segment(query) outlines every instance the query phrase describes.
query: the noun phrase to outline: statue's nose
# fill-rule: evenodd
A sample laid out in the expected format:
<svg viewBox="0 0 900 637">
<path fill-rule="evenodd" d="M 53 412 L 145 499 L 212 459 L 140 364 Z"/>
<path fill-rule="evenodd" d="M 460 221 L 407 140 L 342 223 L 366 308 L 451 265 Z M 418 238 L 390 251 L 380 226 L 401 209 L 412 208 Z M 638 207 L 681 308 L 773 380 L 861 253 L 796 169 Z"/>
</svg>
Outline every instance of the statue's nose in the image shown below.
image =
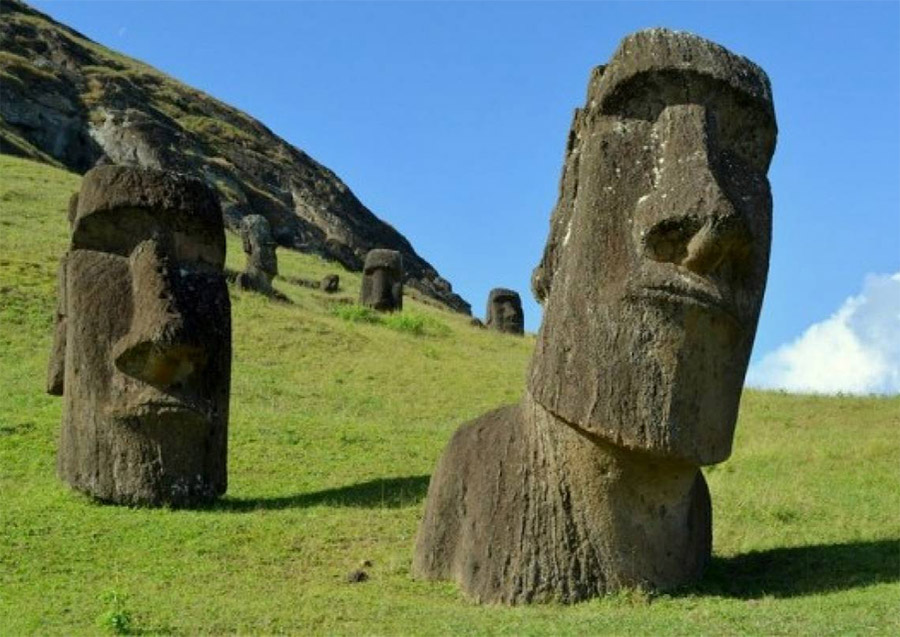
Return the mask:
<svg viewBox="0 0 900 637">
<path fill-rule="evenodd" d="M 147 241 L 137 247 L 131 257 L 133 309 L 131 326 L 127 334 L 116 343 L 113 353 L 117 368 L 127 374 L 162 389 L 186 384 L 204 367 L 206 360 L 205 351 L 200 342 L 200 335 L 192 333 L 192 322 L 187 314 L 191 309 L 179 293 L 180 274 L 155 241 Z"/>
<path fill-rule="evenodd" d="M 720 181 L 716 143 L 712 123 L 705 107 L 693 104 L 668 107 L 656 122 L 657 134 L 660 141 L 654 190 L 644 203 L 646 224 L 641 234 L 645 254 L 654 260 L 676 264 L 701 275 L 710 274 L 730 261 L 743 259 L 749 252 L 751 237 L 747 224 Z"/>
<path fill-rule="evenodd" d="M 705 275 L 718 271 L 727 262 L 744 260 L 749 250 L 749 233 L 745 223 L 736 215 L 709 218 L 690 238 L 680 265 L 698 274 Z"/>
</svg>

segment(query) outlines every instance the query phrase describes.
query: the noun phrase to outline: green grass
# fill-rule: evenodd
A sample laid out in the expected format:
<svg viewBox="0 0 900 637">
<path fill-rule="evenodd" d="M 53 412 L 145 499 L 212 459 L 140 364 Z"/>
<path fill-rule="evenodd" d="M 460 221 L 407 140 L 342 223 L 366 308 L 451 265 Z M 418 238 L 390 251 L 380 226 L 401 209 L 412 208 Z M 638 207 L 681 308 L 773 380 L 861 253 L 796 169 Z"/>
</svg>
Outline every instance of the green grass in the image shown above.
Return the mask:
<svg viewBox="0 0 900 637">
<path fill-rule="evenodd" d="M 493 407 L 519 398 L 533 341 L 471 328 L 467 319 L 406 297 L 404 313 L 358 321 L 359 276 L 311 256 L 278 251 L 282 276 L 316 279 L 335 271 L 342 277 L 338 298 L 276 278 L 275 286 L 291 300 L 284 304 L 232 288 L 234 343 L 228 496 L 204 510 L 150 510 L 98 505 L 57 481 L 54 464 L 61 400 L 44 394 L 57 261 L 66 244 L 65 204 L 79 177 L 42 165 L 0 155 L 0 634 L 365 634 L 771 634 L 794 635 L 897 634 L 900 629 L 900 542 L 898 486 L 900 399 L 802 396 L 756 392 L 745 393 L 732 459 L 707 471 L 714 504 L 714 560 L 704 581 L 689 589 L 656 596 L 635 589 L 574 606 L 486 607 L 473 604 L 451 584 L 414 581 L 409 575 L 412 546 L 430 471 L 455 426 Z M 369 581 L 349 585 L 345 576 L 367 560 Z M 228 267 L 244 265 L 238 241 L 229 236 Z"/>
<path fill-rule="evenodd" d="M 408 311 L 384 314 L 358 304 L 336 304 L 331 311 L 334 315 L 347 321 L 355 323 L 366 323 L 382 325 L 394 330 L 420 336 L 445 336 L 451 333 L 450 328 L 444 323 L 431 316 L 407 310 Z"/>
</svg>

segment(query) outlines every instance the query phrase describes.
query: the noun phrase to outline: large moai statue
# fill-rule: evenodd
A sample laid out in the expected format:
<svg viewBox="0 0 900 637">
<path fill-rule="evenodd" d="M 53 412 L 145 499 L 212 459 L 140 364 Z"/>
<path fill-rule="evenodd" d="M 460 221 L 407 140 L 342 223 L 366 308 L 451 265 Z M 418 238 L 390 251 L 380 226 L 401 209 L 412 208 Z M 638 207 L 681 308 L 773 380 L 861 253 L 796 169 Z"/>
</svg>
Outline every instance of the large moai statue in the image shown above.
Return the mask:
<svg viewBox="0 0 900 637">
<path fill-rule="evenodd" d="M 384 312 L 390 312 L 402 310 L 403 293 L 403 279 L 404 275 L 401 254 L 397 251 L 385 249 L 373 249 L 368 252 L 364 263 L 363 276 L 360 294 L 360 304 Z"/>
<path fill-rule="evenodd" d="M 495 288 L 490 291 L 488 299 L 485 324 L 488 328 L 502 332 L 520 335 L 524 334 L 524 315 L 520 295 L 513 290 L 504 288 Z"/>
<path fill-rule="evenodd" d="M 240 230 L 244 252 L 246 256 L 246 264 L 245 271 L 238 276 L 238 283 L 242 288 L 254 290 L 268 294 L 273 294 L 272 280 L 278 273 L 276 248 L 277 244 L 273 238 L 270 225 L 267 219 L 260 215 L 248 215 L 241 220 Z"/>
<path fill-rule="evenodd" d="M 75 488 L 101 500 L 124 504 L 185 506 L 210 500 L 226 492 L 226 454 L 231 354 L 230 302 L 224 276 L 225 240 L 221 211 L 215 194 L 201 180 L 170 172 L 131 167 L 105 166 L 91 170 L 84 176 L 75 211 L 70 247 L 61 264 L 58 322 L 49 373 L 48 392 L 65 396 L 57 467 L 60 477 Z"/>
<path fill-rule="evenodd" d="M 464 590 L 481 601 L 515 603 L 555 599 L 571 603 L 629 585 L 663 589 L 698 579 L 712 551 L 710 498 L 700 467 L 729 457 L 742 385 L 755 332 L 768 269 L 772 204 L 767 174 L 777 135 L 769 81 L 761 68 L 715 44 L 689 34 L 653 29 L 626 37 L 607 66 L 592 73 L 586 106 L 576 112 L 545 254 L 533 279 L 536 294 L 546 305 L 523 400 L 464 424 L 454 435 L 432 476 L 412 567 L 419 577 L 457 580 Z"/>
</svg>

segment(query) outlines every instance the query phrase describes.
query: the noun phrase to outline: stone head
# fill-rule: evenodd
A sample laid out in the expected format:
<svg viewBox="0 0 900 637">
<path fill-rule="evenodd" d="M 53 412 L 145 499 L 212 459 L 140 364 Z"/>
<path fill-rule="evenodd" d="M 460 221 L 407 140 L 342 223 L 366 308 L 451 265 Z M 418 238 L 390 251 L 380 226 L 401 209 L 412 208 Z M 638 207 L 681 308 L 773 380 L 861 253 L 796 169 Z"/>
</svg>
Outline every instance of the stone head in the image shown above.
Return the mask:
<svg viewBox="0 0 900 637">
<path fill-rule="evenodd" d="M 514 290 L 503 288 L 495 288 L 490 291 L 487 305 L 486 320 L 486 327 L 507 333 L 518 334 L 524 334 L 524 315 L 520 295 Z"/>
<path fill-rule="evenodd" d="M 242 219 L 240 228 L 243 246 L 248 261 L 247 270 L 262 273 L 271 281 L 278 273 L 276 249 L 277 245 L 273 237 L 269 223 L 266 218 L 260 215 L 248 215 Z"/>
<path fill-rule="evenodd" d="M 543 259 L 532 278 L 536 296 L 545 303 L 544 319 L 530 371 L 529 390 L 536 401 L 568 423 L 619 446 L 702 464 L 718 462 L 729 456 L 740 394 L 758 320 L 768 268 L 772 204 L 767 172 L 775 146 L 776 126 L 769 80 L 757 65 L 697 36 L 654 28 L 625 37 L 607 66 L 594 70 L 585 107 L 576 112 L 569 139 L 561 189 Z"/>
<path fill-rule="evenodd" d="M 320 282 L 320 289 L 327 293 L 334 293 L 339 290 L 340 282 L 339 274 L 329 274 L 324 276 Z"/>
<path fill-rule="evenodd" d="M 167 171 L 106 165 L 85 174 L 74 214 L 71 244 L 60 271 L 61 311 L 66 327 L 58 332 L 54 355 L 65 358 L 50 365 L 63 368 L 64 413 L 59 460 L 60 475 L 75 486 L 105 500 L 137 503 L 184 502 L 210 498 L 226 490 L 225 464 L 231 351 L 230 303 L 223 272 L 225 241 L 220 207 L 214 193 L 200 180 Z"/>
<path fill-rule="evenodd" d="M 360 297 L 360 304 L 382 311 L 389 311 L 402 310 L 403 280 L 404 275 L 401 254 L 397 251 L 385 249 L 373 249 L 367 253 L 364 265 Z"/>
</svg>

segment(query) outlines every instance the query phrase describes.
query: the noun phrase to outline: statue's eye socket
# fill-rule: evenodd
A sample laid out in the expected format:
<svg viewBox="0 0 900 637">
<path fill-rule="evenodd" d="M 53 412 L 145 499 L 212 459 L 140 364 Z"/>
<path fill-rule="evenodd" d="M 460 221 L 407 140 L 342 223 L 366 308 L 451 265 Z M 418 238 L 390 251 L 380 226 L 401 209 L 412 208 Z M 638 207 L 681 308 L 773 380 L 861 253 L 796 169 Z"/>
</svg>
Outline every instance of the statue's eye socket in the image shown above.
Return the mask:
<svg viewBox="0 0 900 637">
<path fill-rule="evenodd" d="M 775 128 L 770 116 L 760 105 L 753 103 L 741 95 L 726 95 L 708 107 L 710 126 L 720 151 L 724 154 L 726 159 L 739 160 L 743 168 L 750 168 L 765 173 L 768 169 L 770 159 L 774 150 L 775 138 Z"/>
<path fill-rule="evenodd" d="M 181 264 L 191 266 L 200 271 L 215 269 L 221 270 L 225 256 L 223 246 L 212 243 L 209 237 L 192 233 L 172 232 L 174 257 Z"/>
<path fill-rule="evenodd" d="M 759 117 L 748 120 L 732 122 L 719 122 L 716 131 L 716 135 L 720 151 L 724 154 L 726 159 L 739 160 L 742 165 L 766 173 L 774 142 L 771 130 Z"/>
</svg>

